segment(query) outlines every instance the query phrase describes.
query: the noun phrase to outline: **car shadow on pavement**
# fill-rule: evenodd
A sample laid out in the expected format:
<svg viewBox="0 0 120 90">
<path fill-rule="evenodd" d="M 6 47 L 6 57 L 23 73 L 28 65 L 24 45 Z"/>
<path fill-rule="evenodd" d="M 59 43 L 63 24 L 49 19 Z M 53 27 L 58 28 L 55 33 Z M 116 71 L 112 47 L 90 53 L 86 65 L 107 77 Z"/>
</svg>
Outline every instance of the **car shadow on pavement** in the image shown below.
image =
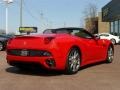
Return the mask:
<svg viewBox="0 0 120 90">
<path fill-rule="evenodd" d="M 38 76 L 56 76 L 63 75 L 63 72 L 61 71 L 56 71 L 43 69 L 30 68 L 28 69 L 22 70 L 18 68 L 14 67 L 8 67 L 6 70 L 7 72 L 17 74 L 27 75 Z"/>
<path fill-rule="evenodd" d="M 7 72 L 17 74 L 27 75 L 38 76 L 44 76 L 45 77 L 50 76 L 54 76 L 67 75 L 62 72 L 64 71 L 47 70 L 42 68 L 33 68 L 22 70 L 15 67 L 8 67 L 6 70 Z M 96 63 L 84 66 L 80 68 L 80 71 L 91 67 L 96 66 L 103 64 L 107 64 L 104 62 L 100 62 Z"/>
</svg>

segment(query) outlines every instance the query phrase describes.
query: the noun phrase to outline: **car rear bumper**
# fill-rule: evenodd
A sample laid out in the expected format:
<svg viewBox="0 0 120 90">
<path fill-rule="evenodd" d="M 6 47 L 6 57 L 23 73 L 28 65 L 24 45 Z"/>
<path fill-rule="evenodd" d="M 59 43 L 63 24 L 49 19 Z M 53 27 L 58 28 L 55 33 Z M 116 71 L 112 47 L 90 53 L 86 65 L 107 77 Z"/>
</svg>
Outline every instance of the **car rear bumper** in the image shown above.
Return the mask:
<svg viewBox="0 0 120 90">
<path fill-rule="evenodd" d="M 59 58 L 49 57 L 29 57 L 19 56 L 7 55 L 6 60 L 7 58 L 7 63 L 10 65 L 15 66 L 17 64 L 25 63 L 29 63 L 33 64 L 31 63 L 35 64 L 34 63 L 38 64 L 44 68 L 48 69 L 59 70 L 64 70 L 65 69 L 65 65 L 66 61 L 64 58 L 60 58 L 59 56 Z"/>
</svg>

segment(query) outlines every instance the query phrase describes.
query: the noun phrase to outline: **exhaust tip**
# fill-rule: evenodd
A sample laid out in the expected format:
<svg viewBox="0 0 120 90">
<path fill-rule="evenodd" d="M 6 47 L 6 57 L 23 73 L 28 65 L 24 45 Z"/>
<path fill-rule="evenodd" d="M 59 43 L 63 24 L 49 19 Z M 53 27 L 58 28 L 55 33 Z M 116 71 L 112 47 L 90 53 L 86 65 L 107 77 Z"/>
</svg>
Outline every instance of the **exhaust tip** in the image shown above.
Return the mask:
<svg viewBox="0 0 120 90">
<path fill-rule="evenodd" d="M 46 63 L 50 68 L 54 68 L 56 65 L 55 60 L 51 58 L 52 59 L 48 59 L 47 58 Z"/>
</svg>

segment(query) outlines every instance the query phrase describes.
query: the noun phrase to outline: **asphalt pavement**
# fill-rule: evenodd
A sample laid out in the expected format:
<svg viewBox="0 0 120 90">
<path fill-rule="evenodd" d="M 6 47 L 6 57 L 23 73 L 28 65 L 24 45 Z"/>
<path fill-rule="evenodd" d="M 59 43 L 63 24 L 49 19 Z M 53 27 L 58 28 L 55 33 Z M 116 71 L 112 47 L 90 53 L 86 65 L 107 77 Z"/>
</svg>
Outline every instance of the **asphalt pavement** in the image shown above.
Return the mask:
<svg viewBox="0 0 120 90">
<path fill-rule="evenodd" d="M 0 51 L 0 90 L 120 90 L 120 45 L 115 45 L 115 54 L 113 63 L 109 64 L 103 63 L 98 64 L 87 67 L 81 70 L 76 74 L 72 75 L 65 75 L 65 74 L 61 72 L 53 71 L 37 70 L 33 69 L 26 71 L 22 71 L 17 68 L 10 66 L 6 63 L 6 55 L 5 51 Z"/>
</svg>

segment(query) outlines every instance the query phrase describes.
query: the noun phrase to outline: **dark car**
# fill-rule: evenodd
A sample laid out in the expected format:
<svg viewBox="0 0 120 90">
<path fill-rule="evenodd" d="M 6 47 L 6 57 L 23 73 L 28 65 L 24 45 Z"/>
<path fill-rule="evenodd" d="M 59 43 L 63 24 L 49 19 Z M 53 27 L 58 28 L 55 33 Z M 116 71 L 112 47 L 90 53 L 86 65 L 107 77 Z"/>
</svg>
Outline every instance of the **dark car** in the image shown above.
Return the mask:
<svg viewBox="0 0 120 90">
<path fill-rule="evenodd" d="M 14 37 L 13 35 L 0 35 L 0 51 L 4 50 L 6 47 L 8 40 Z"/>
<path fill-rule="evenodd" d="M 8 35 L 4 34 L 0 34 L 0 37 L 9 39 L 10 38 L 14 37 L 14 35 L 6 34 Z"/>
<path fill-rule="evenodd" d="M 7 41 L 7 39 L 5 38 L 0 37 L 0 50 L 1 52 L 4 48 L 5 49 Z"/>
</svg>

